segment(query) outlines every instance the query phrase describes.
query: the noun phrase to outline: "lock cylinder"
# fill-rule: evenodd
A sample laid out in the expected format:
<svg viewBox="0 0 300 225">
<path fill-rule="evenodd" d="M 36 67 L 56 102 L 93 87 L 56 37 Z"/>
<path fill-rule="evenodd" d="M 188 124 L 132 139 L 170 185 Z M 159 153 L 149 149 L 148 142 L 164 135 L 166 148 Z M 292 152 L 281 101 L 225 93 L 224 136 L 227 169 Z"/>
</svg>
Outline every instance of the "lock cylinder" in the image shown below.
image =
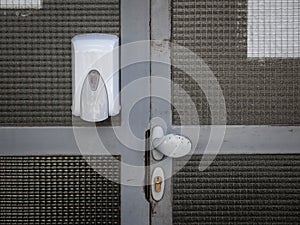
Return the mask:
<svg viewBox="0 0 300 225">
<path fill-rule="evenodd" d="M 165 186 L 165 179 L 163 170 L 161 167 L 157 167 L 153 170 L 151 182 L 151 187 L 152 197 L 155 201 L 159 201 L 163 198 Z"/>
</svg>

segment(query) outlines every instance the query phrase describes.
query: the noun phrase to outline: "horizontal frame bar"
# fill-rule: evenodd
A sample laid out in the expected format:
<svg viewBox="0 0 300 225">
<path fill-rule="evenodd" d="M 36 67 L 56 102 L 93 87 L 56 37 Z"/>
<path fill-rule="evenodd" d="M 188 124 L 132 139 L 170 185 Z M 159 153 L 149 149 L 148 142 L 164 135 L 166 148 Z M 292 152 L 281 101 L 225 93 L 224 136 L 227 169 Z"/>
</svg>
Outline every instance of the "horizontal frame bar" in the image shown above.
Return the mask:
<svg viewBox="0 0 300 225">
<path fill-rule="evenodd" d="M 223 142 L 219 154 L 300 154 L 300 126 L 247 126 L 242 125 L 238 126 L 226 126 L 226 130 Z M 203 154 L 209 139 L 210 131 L 212 126 L 200 126 L 200 132 L 199 131 L 199 127 L 195 126 L 174 126 L 173 129 L 177 132 L 191 139 L 192 144 L 196 147 L 194 154 Z M 194 136 L 198 133 L 199 137 Z M 184 129 L 184 133 L 180 132 Z"/>
</svg>

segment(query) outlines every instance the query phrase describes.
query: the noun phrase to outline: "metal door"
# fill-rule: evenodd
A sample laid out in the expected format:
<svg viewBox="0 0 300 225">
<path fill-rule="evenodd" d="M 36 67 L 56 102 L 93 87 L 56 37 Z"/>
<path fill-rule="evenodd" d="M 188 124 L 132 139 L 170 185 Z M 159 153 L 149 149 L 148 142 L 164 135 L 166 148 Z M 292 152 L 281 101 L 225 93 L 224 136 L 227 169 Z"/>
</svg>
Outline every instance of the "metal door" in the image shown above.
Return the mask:
<svg viewBox="0 0 300 225">
<path fill-rule="evenodd" d="M 227 20 L 218 18 L 221 9 L 230 9 L 235 6 L 235 18 L 239 18 L 246 1 L 221 1 L 121 0 L 120 5 L 120 17 L 121 63 L 123 67 L 121 73 L 121 116 L 116 120 L 112 118 L 112 124 L 67 127 L 4 127 L 0 128 L 1 152 L 1 167 L 3 182 L 1 188 L 2 197 L 8 195 L 0 201 L 1 224 L 52 223 L 133 224 L 193 224 L 203 223 L 217 224 L 223 213 L 225 219 L 231 218 L 238 224 L 242 224 L 241 215 L 245 218 L 256 218 L 281 223 L 276 218 L 282 218 L 286 215 L 291 216 L 291 221 L 300 217 L 295 210 L 299 204 L 299 194 L 296 189 L 299 185 L 299 126 L 269 126 L 261 120 L 258 125 L 235 116 L 243 122 L 232 125 L 226 125 L 226 97 L 223 99 L 223 91 L 209 66 L 187 47 L 192 42 L 196 42 L 197 32 L 185 32 L 184 27 L 197 29 L 203 27 L 213 33 L 205 24 L 196 24 L 200 19 L 227 23 Z M 154 160 L 152 153 L 151 139 L 152 129 L 156 126 L 162 126 L 165 133 L 177 133 L 189 138 L 192 144 L 192 150 L 188 156 L 176 159 L 165 157 L 161 160 Z M 252 190 L 249 196 L 266 186 L 271 193 L 269 203 L 270 207 L 260 208 L 269 215 L 255 213 L 253 217 L 237 213 L 235 205 L 257 199 L 242 199 L 245 195 L 245 187 Z M 153 184 L 152 173 L 159 166 L 165 174 L 163 197 L 158 202 L 153 199 L 151 188 Z M 257 172 L 254 168 L 261 168 L 265 175 L 277 166 L 284 171 L 273 172 L 272 176 L 280 175 L 278 179 L 272 177 L 263 185 L 258 182 L 258 186 L 242 186 L 241 174 L 247 175 L 244 184 L 253 181 Z M 230 205 L 224 205 L 222 198 L 213 199 L 223 194 L 216 191 L 219 185 L 229 192 L 224 181 L 232 179 L 222 175 L 231 174 L 237 180 L 233 195 L 227 194 L 225 200 L 232 197 Z M 193 90 L 201 96 L 205 95 L 211 102 L 192 105 L 197 97 L 186 94 Z M 190 41 L 184 46 L 172 42 L 176 37 L 175 28 Z M 199 126 L 199 109 L 204 114 L 208 114 L 208 107 L 213 117 Z M 199 85 L 197 78 L 192 76 L 195 64 L 204 70 Z M 241 175 L 224 169 L 230 168 L 227 162 L 236 163 Z M 189 75 L 182 79 L 174 74 L 177 69 Z M 292 73 L 299 70 L 297 62 L 290 62 Z M 179 28 L 175 25 L 176 17 L 185 19 Z M 246 28 L 244 22 L 233 20 L 238 27 Z M 74 180 L 74 170 L 79 174 L 80 180 Z M 293 125 L 297 125 L 298 117 L 293 115 Z M 42 174 L 43 179 L 31 181 L 32 176 L 36 178 Z M 261 198 L 269 193 L 259 192 L 257 196 Z M 202 9 L 203 16 L 196 14 L 198 8 Z M 287 207 L 284 213 L 280 212 L 280 206 Z M 63 191 L 63 187 L 73 190 L 69 193 Z M 245 204 L 251 213 L 253 205 Z M 67 187 L 63 184 L 65 175 L 67 179 Z M 176 50 L 180 57 L 172 57 Z M 244 164 L 239 162 L 258 162 L 253 164 Z M 207 20 L 209 13 L 216 16 Z M 32 202 L 37 203 L 37 207 L 30 207 Z M 224 15 L 230 15 L 230 11 L 224 10 Z M 279 184 L 273 189 L 269 186 L 273 184 Z M 246 174 L 244 170 L 254 170 L 250 173 Z M 100 194 L 94 190 L 104 190 Z M 277 211 L 270 210 L 273 205 Z M 217 35 L 226 34 L 219 31 Z M 243 104 L 237 100 L 236 105 Z M 51 208 L 44 207 L 49 203 Z M 68 170 L 60 170 L 65 166 Z M 16 214 L 8 214 L 10 210 Z M 218 46 L 208 46 L 213 49 Z M 98 173 L 89 170 L 90 167 Z M 47 190 L 55 191 L 50 194 Z M 104 179 L 97 176 L 104 175 Z M 286 182 L 286 186 L 279 183 Z M 287 117 L 282 116 L 285 122 Z M 74 190 L 73 185 L 79 188 Z M 252 111 L 246 108 L 246 112 Z"/>
<path fill-rule="evenodd" d="M 294 110 L 299 102 L 298 88 L 299 58 L 247 58 L 247 29 L 249 33 L 252 12 L 254 1 L 193 1 L 169 0 L 169 1 L 151 1 L 151 80 L 151 109 L 152 127 L 159 126 L 163 127 L 166 133 L 177 133 L 189 138 L 192 143 L 192 151 L 187 157 L 173 159 L 166 157 L 160 161 L 155 161 L 152 156 L 150 174 L 157 167 L 161 167 L 166 175 L 164 195 L 160 201 L 151 200 L 151 224 L 262 224 L 281 223 L 296 224 L 299 217 L 297 210 L 300 195 L 296 190 L 299 185 L 299 112 Z M 263 11 L 268 8 L 266 3 L 265 8 L 261 5 Z M 283 3 L 288 1 L 277 1 Z"/>
<path fill-rule="evenodd" d="M 82 125 L 77 123 L 77 119 L 73 117 L 73 126 L 60 127 L 39 125 L 39 127 L 2 127 L 0 131 L 1 179 L 1 209 L 0 224 L 62 224 L 149 224 L 149 203 L 145 197 L 144 185 L 145 179 L 144 161 L 145 133 L 149 128 L 150 108 L 150 82 L 143 82 L 143 86 L 139 85 L 139 80 L 149 80 L 150 72 L 150 65 L 149 61 L 150 49 L 149 45 L 138 45 L 139 41 L 149 40 L 150 36 L 149 20 L 150 4 L 148 0 L 143 1 L 121 0 L 120 5 L 120 60 L 122 65 L 121 74 L 121 87 L 120 94 L 122 108 L 120 116 L 111 119 L 111 123 Z M 99 14 L 87 15 L 86 18 L 95 22 L 105 19 L 107 11 L 113 14 L 117 3 L 109 3 L 102 1 L 85 6 L 81 5 L 82 9 L 74 12 L 79 13 L 94 7 Z M 59 4 L 44 1 L 44 10 L 51 8 L 47 15 L 61 9 Z M 107 21 L 100 26 L 115 26 L 116 21 Z M 77 17 L 72 13 L 80 3 L 73 5 L 67 13 Z M 30 18 L 30 13 L 25 15 L 23 19 Z M 14 13 L 13 9 L 8 13 Z M 143 61 L 138 60 L 143 57 Z M 137 98 L 139 102 L 134 102 Z"/>
</svg>

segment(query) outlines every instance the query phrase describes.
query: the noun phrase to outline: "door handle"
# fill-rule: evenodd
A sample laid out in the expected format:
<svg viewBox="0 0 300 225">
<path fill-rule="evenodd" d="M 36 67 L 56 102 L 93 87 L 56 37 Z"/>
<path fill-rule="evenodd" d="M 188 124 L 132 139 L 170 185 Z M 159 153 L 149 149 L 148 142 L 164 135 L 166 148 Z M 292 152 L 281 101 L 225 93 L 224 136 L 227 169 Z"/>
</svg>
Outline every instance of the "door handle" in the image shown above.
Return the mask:
<svg viewBox="0 0 300 225">
<path fill-rule="evenodd" d="M 152 129 L 152 133 L 151 140 L 153 148 L 161 153 L 167 157 L 176 158 L 182 157 L 188 154 L 191 150 L 191 142 L 188 138 L 175 134 L 169 134 L 165 135 L 163 128 L 159 126 L 157 126 Z"/>
<path fill-rule="evenodd" d="M 169 134 L 165 135 L 163 128 L 159 126 L 155 126 L 152 130 L 150 139 L 153 151 L 152 154 L 153 158 L 158 161 L 163 159 L 165 155 L 168 157 L 175 158 L 182 157 L 188 154 L 191 150 L 191 142 L 188 138 L 175 134 Z M 155 201 L 160 201 L 163 197 L 164 191 L 165 179 L 163 169 L 160 167 L 156 167 L 153 171 L 152 176 L 152 180 L 151 184 L 152 188 L 152 196 Z M 159 154 L 156 153 L 159 152 Z"/>
</svg>

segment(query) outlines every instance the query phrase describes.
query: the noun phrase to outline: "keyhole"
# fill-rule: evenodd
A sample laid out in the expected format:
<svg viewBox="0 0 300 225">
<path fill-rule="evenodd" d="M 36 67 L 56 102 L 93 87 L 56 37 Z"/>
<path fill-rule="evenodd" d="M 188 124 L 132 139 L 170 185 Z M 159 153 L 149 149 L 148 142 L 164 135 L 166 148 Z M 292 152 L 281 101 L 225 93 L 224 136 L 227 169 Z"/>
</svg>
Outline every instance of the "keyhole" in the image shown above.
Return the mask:
<svg viewBox="0 0 300 225">
<path fill-rule="evenodd" d="M 154 179 L 155 185 L 155 192 L 159 193 L 161 191 L 162 177 L 158 176 L 157 175 Z"/>
</svg>

